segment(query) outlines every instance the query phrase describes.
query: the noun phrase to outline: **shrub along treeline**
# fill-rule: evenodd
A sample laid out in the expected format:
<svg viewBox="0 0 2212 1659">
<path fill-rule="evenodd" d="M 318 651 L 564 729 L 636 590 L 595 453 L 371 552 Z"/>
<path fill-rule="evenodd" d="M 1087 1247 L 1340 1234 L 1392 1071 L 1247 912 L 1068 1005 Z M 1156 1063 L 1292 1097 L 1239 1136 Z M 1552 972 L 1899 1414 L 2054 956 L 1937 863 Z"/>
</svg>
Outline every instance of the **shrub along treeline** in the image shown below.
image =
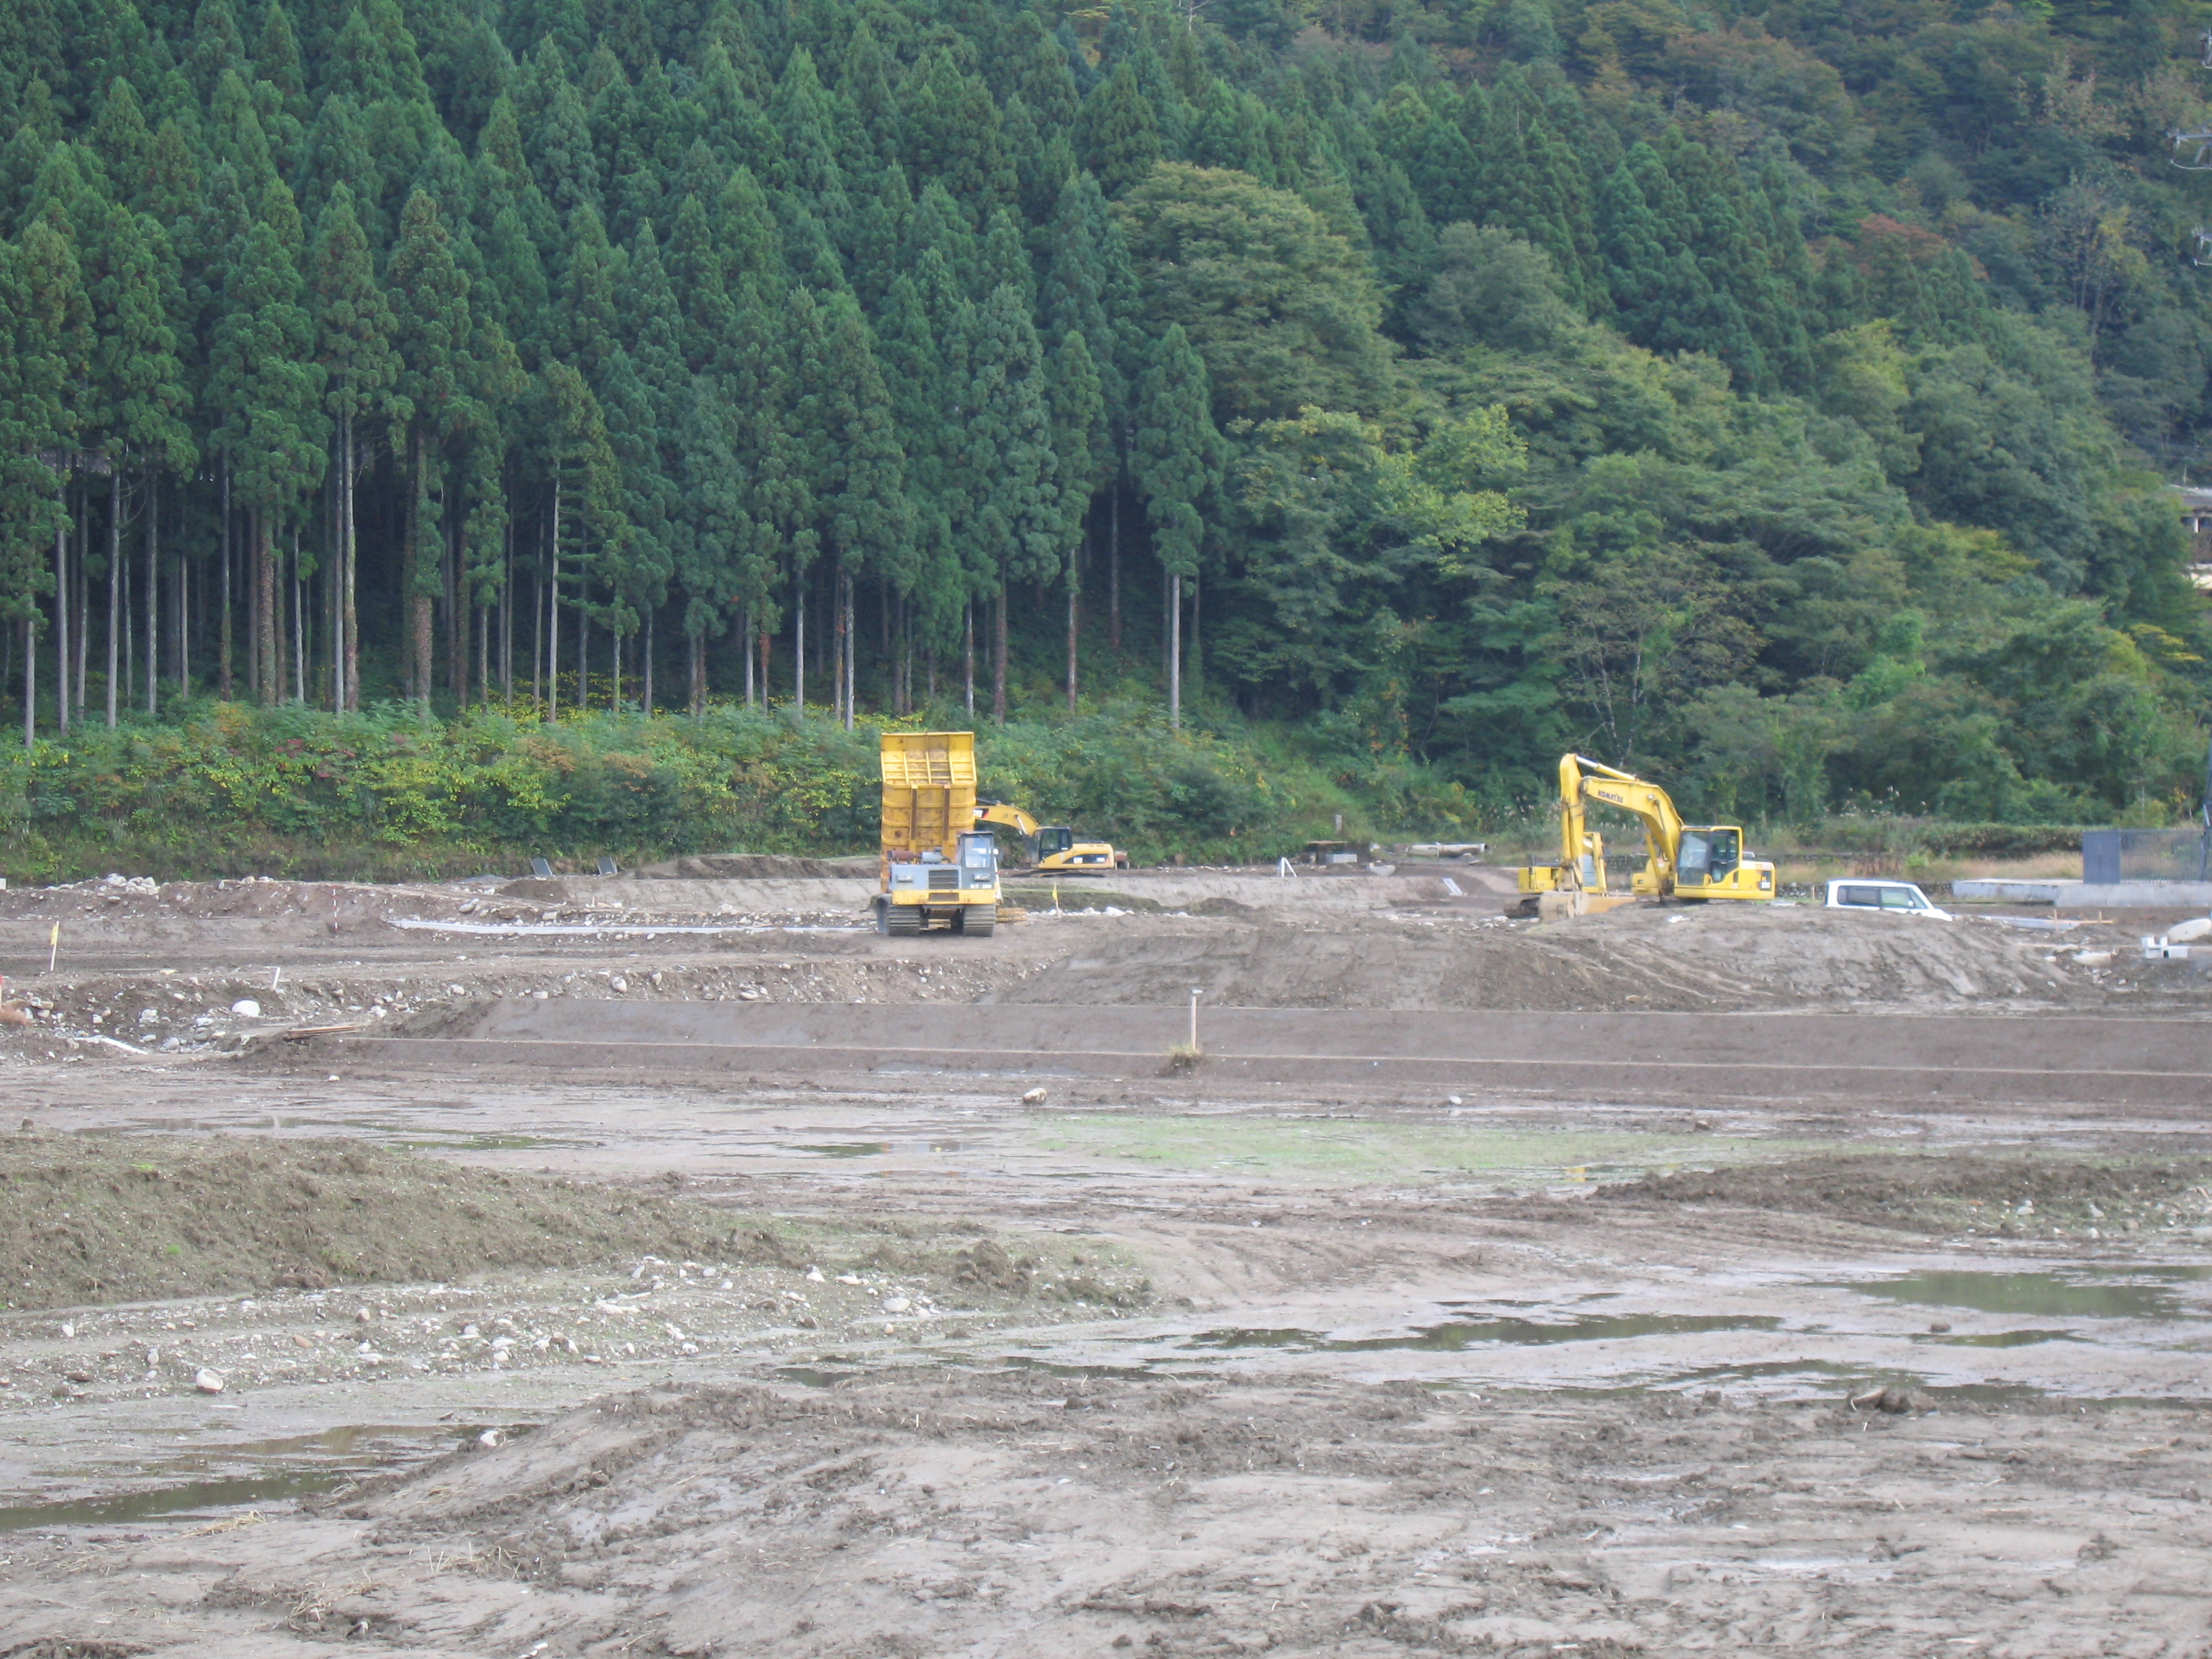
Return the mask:
<svg viewBox="0 0 2212 1659">
<path fill-rule="evenodd" d="M 2193 797 L 2212 655 L 2178 516 L 2145 454 L 2190 455 L 2205 422 L 2212 301 L 2185 257 L 2198 214 L 2160 134 L 2212 122 L 2189 7 L 1927 4 L 1861 18 L 1831 7 L 1692 9 L 1662 0 L 1248 0 L 1058 9 L 991 0 L 15 0 L 0 29 L 0 663 L 27 742 L 147 711 L 185 726 L 124 738 L 197 764 L 207 692 L 356 713 L 384 699 L 558 710 L 809 701 L 842 715 L 976 706 L 1012 724 L 1123 698 L 1297 733 L 1328 775 L 1435 777 L 1496 805 L 1540 804 L 1565 747 L 1663 776 L 1707 812 L 1810 817 L 1840 806 L 1993 820 L 2092 819 Z M 433 743 L 473 754 L 502 718 L 469 716 Z M 582 727 L 513 728 L 556 754 Z M 704 735 L 653 739 L 672 769 Z"/>
<path fill-rule="evenodd" d="M 345 716 L 301 708 L 203 703 L 178 721 L 85 728 L 65 743 L 0 754 L 0 872 L 20 881 L 72 879 L 118 869 L 163 878 L 264 874 L 319 878 L 474 873 L 489 866 L 514 873 L 531 855 L 582 860 L 608 852 L 629 866 L 681 853 L 744 850 L 830 855 L 874 849 L 880 790 L 875 729 L 726 706 L 700 718 L 598 713 L 553 721 L 485 707 L 441 721 L 396 703 Z M 1267 859 L 1331 831 L 1337 811 L 1359 812 L 1352 791 L 1295 758 L 1277 765 L 1252 750 L 1196 732 L 1170 733 L 1156 710 L 1120 708 L 1051 725 L 1016 720 L 982 733 L 983 792 L 1074 821 L 1151 861 L 1176 852 L 1209 860 Z M 1452 825 L 1470 804 L 1450 786 L 1401 776 L 1358 779 L 1358 799 Z"/>
</svg>

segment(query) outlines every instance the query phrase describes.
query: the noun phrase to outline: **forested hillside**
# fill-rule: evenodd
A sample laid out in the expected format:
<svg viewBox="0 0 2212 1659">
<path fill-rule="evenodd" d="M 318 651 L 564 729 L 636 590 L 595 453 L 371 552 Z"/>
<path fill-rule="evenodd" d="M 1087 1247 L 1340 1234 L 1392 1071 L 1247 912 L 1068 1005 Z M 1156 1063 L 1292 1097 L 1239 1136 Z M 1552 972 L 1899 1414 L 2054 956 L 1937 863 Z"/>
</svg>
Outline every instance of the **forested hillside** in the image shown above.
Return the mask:
<svg viewBox="0 0 2212 1659">
<path fill-rule="evenodd" d="M 1662 772 L 1708 811 L 1803 817 L 1848 807 L 2059 822 L 2191 810 L 2201 788 L 2209 635 L 2171 492 L 2203 441 L 2212 313 L 2193 254 L 2212 177 L 2175 167 L 2166 132 L 2212 124 L 2212 70 L 2179 1 L 1683 9 L 1660 0 L 1231 0 L 1054 10 L 1000 0 L 14 0 L 0 32 L 0 599 L 8 686 L 27 744 L 78 726 L 191 716 L 210 695 L 346 711 L 394 698 L 520 713 L 801 701 L 822 714 L 1048 719 L 1132 699 L 1226 735 L 1261 723 L 1345 776 L 1407 763 L 1498 805 L 1541 799 L 1563 747 Z"/>
</svg>

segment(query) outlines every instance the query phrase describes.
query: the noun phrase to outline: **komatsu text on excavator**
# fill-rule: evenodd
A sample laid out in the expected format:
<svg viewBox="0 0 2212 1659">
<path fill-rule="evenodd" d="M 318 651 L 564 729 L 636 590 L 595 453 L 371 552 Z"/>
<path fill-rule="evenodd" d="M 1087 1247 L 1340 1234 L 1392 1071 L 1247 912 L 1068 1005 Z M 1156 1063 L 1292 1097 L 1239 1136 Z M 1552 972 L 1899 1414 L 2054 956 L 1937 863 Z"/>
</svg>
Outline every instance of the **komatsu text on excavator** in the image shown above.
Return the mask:
<svg viewBox="0 0 2212 1659">
<path fill-rule="evenodd" d="M 1776 896 L 1774 865 L 1749 859 L 1744 851 L 1742 830 L 1736 825 L 1686 826 L 1667 792 L 1633 775 L 1571 753 L 1559 762 L 1561 860 L 1558 865 L 1526 866 L 1517 872 L 1520 891 L 1534 895 L 1557 893 L 1573 896 L 1568 908 L 1574 911 L 1610 907 L 1591 900 L 1622 903 L 1639 896 L 1697 902 L 1712 899 L 1770 901 Z M 1626 893 L 1615 894 L 1610 886 L 1602 839 L 1585 821 L 1590 803 L 1612 805 L 1643 821 L 1648 846 L 1646 866 L 1631 877 Z"/>
</svg>

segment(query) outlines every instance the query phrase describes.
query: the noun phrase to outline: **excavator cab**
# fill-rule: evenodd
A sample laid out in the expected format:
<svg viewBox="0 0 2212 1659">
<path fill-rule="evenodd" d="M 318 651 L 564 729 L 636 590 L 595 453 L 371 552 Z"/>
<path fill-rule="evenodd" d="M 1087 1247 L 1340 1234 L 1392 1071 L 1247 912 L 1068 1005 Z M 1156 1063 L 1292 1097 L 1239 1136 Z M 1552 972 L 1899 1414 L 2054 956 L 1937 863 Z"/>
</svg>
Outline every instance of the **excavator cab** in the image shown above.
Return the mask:
<svg viewBox="0 0 2212 1659">
<path fill-rule="evenodd" d="M 1772 864 L 1750 860 L 1742 846 L 1742 830 L 1734 825 L 1681 829 L 1674 883 L 1674 895 L 1683 899 L 1720 898 L 1771 899 L 1774 895 L 1774 872 Z"/>
<path fill-rule="evenodd" d="M 1033 839 L 1031 851 L 1033 863 L 1041 866 L 1054 855 L 1068 852 L 1075 845 L 1075 836 L 1071 827 L 1061 825 L 1044 825 L 1037 830 Z"/>
<path fill-rule="evenodd" d="M 1741 831 L 1730 827 L 1717 827 L 1709 830 L 1685 830 L 1681 836 L 1676 885 L 1705 886 L 1711 881 L 1724 879 L 1741 860 Z"/>
</svg>

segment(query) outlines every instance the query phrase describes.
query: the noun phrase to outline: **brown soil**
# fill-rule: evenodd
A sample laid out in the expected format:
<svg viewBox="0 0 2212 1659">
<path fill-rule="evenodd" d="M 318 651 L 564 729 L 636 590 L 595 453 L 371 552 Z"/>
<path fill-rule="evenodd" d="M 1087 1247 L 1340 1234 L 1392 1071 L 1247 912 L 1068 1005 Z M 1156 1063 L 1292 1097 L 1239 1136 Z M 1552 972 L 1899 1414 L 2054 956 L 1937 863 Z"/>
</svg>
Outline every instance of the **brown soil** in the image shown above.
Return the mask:
<svg viewBox="0 0 2212 1659">
<path fill-rule="evenodd" d="M 2211 1492 L 2212 1149 L 2199 1106 L 2148 1097 L 1812 1099 L 1780 1065 L 1753 1091 L 1683 1106 L 1623 1078 L 1601 1093 L 1184 1076 L 1031 1079 L 951 1069 L 841 1077 L 800 1053 L 780 1069 L 443 1072 L 406 1049 L 267 1042 L 264 1060 L 223 1050 L 295 1024 L 449 1030 L 494 997 L 922 1004 L 947 1044 L 989 1042 L 996 1004 L 1232 1003 L 1280 1007 L 1937 1012 L 2000 1034 L 2039 1014 L 2194 1011 L 2211 984 L 2188 964 L 2075 963 L 2140 928 L 2051 935 L 1775 910 L 1633 910 L 1558 927 L 1501 921 L 1502 896 L 1465 871 L 1442 879 L 1116 878 L 1161 912 L 1043 918 L 985 941 L 863 933 L 843 878 L 563 879 L 547 893 L 237 884 L 0 897 L 0 964 L 42 1009 L 32 1030 L 0 1030 L 9 1115 L 42 1127 L 0 1143 L 0 1255 L 49 1307 L 0 1312 L 0 1653 L 153 1647 L 285 1659 L 343 1641 L 448 1656 L 1098 1654 L 1518 1655 L 2140 1653 L 2202 1659 Z M 526 926 L 693 917 L 795 926 L 755 935 L 549 935 Z M 398 929 L 414 917 L 496 925 L 507 936 Z"/>
<path fill-rule="evenodd" d="M 6 1273 L 6 1306 L 36 1308 L 351 1283 L 453 1280 L 493 1269 L 580 1267 L 639 1255 L 740 1260 L 763 1248 L 735 1216 L 694 1203 L 577 1182 L 474 1170 L 352 1141 L 191 1141 L 170 1136 L 82 1137 L 30 1133 L 0 1137 L 0 1272 Z"/>
<path fill-rule="evenodd" d="M 520 1439 L 448 1455 L 391 1490 L 375 1482 L 331 1499 L 319 1521 L 194 1534 L 156 1552 L 112 1534 L 20 1545 L 18 1571 L 64 1573 L 77 1606 L 176 1608 L 165 1622 L 230 1655 L 278 1655 L 344 1637 L 423 1651 L 617 1653 L 923 1656 L 1001 1646 L 1053 1655 L 1286 1655 L 1802 1653 L 1923 1655 L 1951 1640 L 2019 1655 L 2102 1652 L 2117 1625 L 2142 1654 L 2199 1651 L 2201 1522 L 2185 1521 L 2212 1469 L 2203 1417 L 2156 1407 L 1881 1409 L 1661 1398 L 1536 1400 L 1397 1385 L 1352 1390 L 1328 1376 L 1188 1382 L 888 1370 L 830 1388 L 665 1386 L 610 1400 Z M 84 1613 L 46 1601 L 18 1603 L 18 1630 L 82 1628 Z"/>
<path fill-rule="evenodd" d="M 1407 1009 L 1450 1008 L 1681 1011 L 1826 1007 L 2091 1007 L 2106 1005 L 2124 983 L 2137 995 L 2202 1006 L 2210 984 L 2187 963 L 2090 966 L 2074 960 L 2079 951 L 2128 944 L 2112 927 L 2064 935 L 2019 931 L 1981 917 L 1944 923 L 1852 915 L 1809 908 L 1638 907 L 1556 925 L 1455 916 L 1257 928 L 1166 923 L 1084 945 L 1024 981 L 1015 1000 L 1174 1004 L 1203 984 L 1209 1006 Z"/>
<path fill-rule="evenodd" d="M 2168 1224 L 2180 1213 L 2193 1217 L 2205 1208 L 2212 1161 L 2201 1158 L 2087 1161 L 2068 1157 L 1972 1157 L 1953 1154 L 1827 1157 L 1653 1176 L 1604 1188 L 1598 1196 L 1609 1205 L 1654 1204 L 1726 1206 L 1778 1213 L 1806 1213 L 1933 1234 L 1984 1230 L 2015 1237 L 2061 1231 L 2124 1234 Z"/>
</svg>

